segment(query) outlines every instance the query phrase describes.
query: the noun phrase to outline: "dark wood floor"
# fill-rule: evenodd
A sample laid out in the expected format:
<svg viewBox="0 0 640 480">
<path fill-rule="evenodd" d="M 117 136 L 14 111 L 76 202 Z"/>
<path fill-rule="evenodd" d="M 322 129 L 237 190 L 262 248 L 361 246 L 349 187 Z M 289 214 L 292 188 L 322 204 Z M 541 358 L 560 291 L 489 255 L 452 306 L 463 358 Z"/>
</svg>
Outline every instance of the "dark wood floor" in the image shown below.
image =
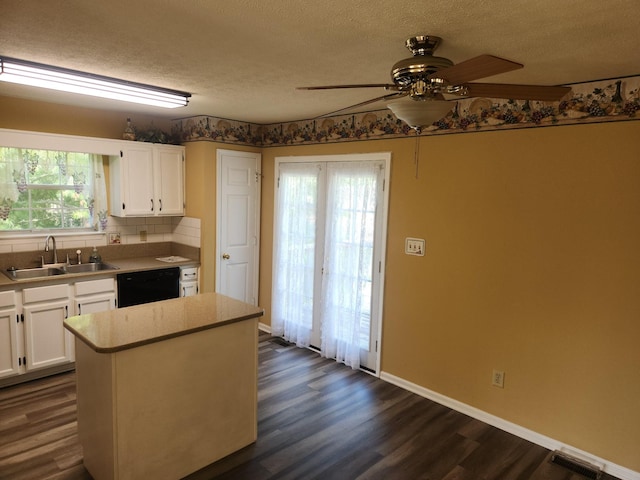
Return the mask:
<svg viewBox="0 0 640 480">
<path fill-rule="evenodd" d="M 583 477 L 548 462 L 549 451 L 366 374 L 325 359 L 310 351 L 293 347 L 284 347 L 275 341 L 262 341 L 259 346 L 259 435 L 256 443 L 188 477 L 189 480 L 230 479 L 329 479 L 468 480 L 473 479 L 544 480 L 579 480 Z M 0 390 L 0 479 L 24 480 L 45 479 L 70 480 L 91 478 L 82 465 L 82 451 L 77 438 L 74 373 L 67 373 Z"/>
</svg>

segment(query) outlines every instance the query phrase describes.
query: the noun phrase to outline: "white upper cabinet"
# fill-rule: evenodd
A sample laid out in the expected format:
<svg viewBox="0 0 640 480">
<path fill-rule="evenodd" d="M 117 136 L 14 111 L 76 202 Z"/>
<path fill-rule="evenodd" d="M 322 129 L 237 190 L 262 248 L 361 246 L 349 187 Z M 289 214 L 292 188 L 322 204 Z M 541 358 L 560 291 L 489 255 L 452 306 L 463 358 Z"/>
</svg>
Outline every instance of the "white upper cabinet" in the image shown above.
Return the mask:
<svg viewBox="0 0 640 480">
<path fill-rule="evenodd" d="M 123 217 L 157 216 L 161 215 L 170 216 L 179 216 L 184 215 L 184 147 L 176 146 L 139 143 L 125 146 L 119 156 L 110 158 L 111 215 Z"/>
<path fill-rule="evenodd" d="M 184 147 L 157 146 L 154 161 L 154 176 L 155 182 L 154 187 L 158 204 L 155 206 L 157 215 L 169 215 L 180 216 L 184 215 Z"/>
</svg>

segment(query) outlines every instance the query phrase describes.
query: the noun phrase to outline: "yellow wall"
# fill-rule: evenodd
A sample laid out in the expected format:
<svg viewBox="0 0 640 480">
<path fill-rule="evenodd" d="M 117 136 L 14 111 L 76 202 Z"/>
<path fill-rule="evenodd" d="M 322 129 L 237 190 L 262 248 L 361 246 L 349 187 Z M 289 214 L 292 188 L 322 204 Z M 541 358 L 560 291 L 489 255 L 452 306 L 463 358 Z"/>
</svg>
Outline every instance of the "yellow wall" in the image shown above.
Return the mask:
<svg viewBox="0 0 640 480">
<path fill-rule="evenodd" d="M 137 114 L 133 115 L 128 112 L 106 111 L 39 102 L 9 97 L 0 96 L 0 128 L 37 131 L 61 134 L 78 135 L 102 138 L 121 139 L 125 128 L 127 118 L 131 117 L 133 124 L 138 128 L 148 128 L 152 126 L 159 128 L 166 132 L 170 132 L 170 120 Z"/>
<path fill-rule="evenodd" d="M 636 399 L 640 398 L 640 247 L 640 123 L 633 122 L 427 138 L 422 145 L 420 180 L 410 180 L 411 168 L 406 161 L 395 162 L 392 180 L 383 354 L 383 370 L 640 472 L 640 410 Z M 427 256 L 418 259 L 401 254 L 404 236 L 427 238 Z M 505 390 L 490 386 L 492 367 L 506 371 Z"/>
<path fill-rule="evenodd" d="M 640 407 L 640 168 L 640 121 L 426 137 L 420 138 L 419 177 L 415 179 L 414 139 L 264 149 L 263 156 L 262 254 L 260 306 L 270 309 L 273 202 L 273 165 L 275 156 L 393 151 L 392 164 L 381 370 L 636 471 L 640 471 Z M 427 246 L 424 258 L 404 255 L 404 237 L 425 238 Z M 490 386 L 493 368 L 506 371 L 504 390 Z"/>
<path fill-rule="evenodd" d="M 216 236 L 216 175 L 217 149 L 221 149 L 260 152 L 260 148 L 243 147 L 207 141 L 191 142 L 186 144 L 186 160 L 185 164 L 186 180 L 186 216 L 201 218 L 201 274 L 200 279 L 202 292 L 215 292 L 215 276 L 216 258 L 215 254 Z"/>
<path fill-rule="evenodd" d="M 260 304 L 268 312 L 263 321 L 270 322 L 274 163 L 275 156 L 392 151 L 392 164 L 381 370 L 636 471 L 640 471 L 640 407 L 640 274 L 640 121 L 425 137 L 420 139 L 419 177 L 415 178 L 414 139 L 385 140 L 310 146 L 268 148 L 263 150 L 260 288 Z M 213 290 L 215 234 L 215 149 L 257 150 L 210 142 L 196 142 L 187 144 L 187 215 L 201 218 L 205 291 Z M 33 121 L 11 119 L 2 107 L 17 101 L 0 98 L 0 127 L 119 138 L 122 126 L 110 113 L 102 131 L 103 112 L 87 112 L 77 118 L 75 108 L 44 106 L 50 113 Z M 410 235 L 427 239 L 426 257 L 404 256 L 404 238 Z M 492 368 L 506 371 L 504 390 L 490 386 Z M 30 110 L 14 107 L 12 115 Z"/>
</svg>

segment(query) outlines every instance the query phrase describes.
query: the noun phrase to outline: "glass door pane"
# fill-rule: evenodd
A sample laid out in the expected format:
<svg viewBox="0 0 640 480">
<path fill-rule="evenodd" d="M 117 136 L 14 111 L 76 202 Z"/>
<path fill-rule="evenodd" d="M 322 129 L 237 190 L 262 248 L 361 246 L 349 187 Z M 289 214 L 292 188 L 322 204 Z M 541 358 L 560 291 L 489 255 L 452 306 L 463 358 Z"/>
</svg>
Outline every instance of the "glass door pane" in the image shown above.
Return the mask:
<svg viewBox="0 0 640 480">
<path fill-rule="evenodd" d="M 376 237 L 376 216 L 378 196 L 378 184 L 381 168 L 379 162 L 366 162 L 350 163 L 336 162 L 327 164 L 327 193 L 326 197 L 327 213 L 325 235 L 325 253 L 323 282 L 322 339 L 322 352 L 350 366 L 359 366 L 366 357 L 360 354 L 371 350 L 371 324 L 374 272 L 374 249 Z"/>
<path fill-rule="evenodd" d="M 309 346 L 314 323 L 316 262 L 316 233 L 318 202 L 318 178 L 321 170 L 318 164 L 283 164 L 280 169 L 276 211 L 276 243 L 274 255 L 273 309 L 274 325 L 283 325 L 284 331 L 273 331 L 277 335 L 285 334 L 290 341 Z"/>
</svg>

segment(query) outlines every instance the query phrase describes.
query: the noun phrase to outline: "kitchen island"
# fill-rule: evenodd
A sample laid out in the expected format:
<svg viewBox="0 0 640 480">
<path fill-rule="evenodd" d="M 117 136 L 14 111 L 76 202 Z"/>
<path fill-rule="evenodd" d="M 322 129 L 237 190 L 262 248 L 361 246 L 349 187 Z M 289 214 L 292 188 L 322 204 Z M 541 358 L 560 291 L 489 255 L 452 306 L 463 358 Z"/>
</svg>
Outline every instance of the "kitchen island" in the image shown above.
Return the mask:
<svg viewBox="0 0 640 480">
<path fill-rule="evenodd" d="M 85 466 L 95 480 L 110 479 L 179 479 L 254 442 L 257 436 L 257 323 L 263 309 L 214 293 L 169 300 L 92 314 L 75 316 L 65 320 L 65 327 L 75 335 L 77 384 L 78 428 Z"/>
</svg>

